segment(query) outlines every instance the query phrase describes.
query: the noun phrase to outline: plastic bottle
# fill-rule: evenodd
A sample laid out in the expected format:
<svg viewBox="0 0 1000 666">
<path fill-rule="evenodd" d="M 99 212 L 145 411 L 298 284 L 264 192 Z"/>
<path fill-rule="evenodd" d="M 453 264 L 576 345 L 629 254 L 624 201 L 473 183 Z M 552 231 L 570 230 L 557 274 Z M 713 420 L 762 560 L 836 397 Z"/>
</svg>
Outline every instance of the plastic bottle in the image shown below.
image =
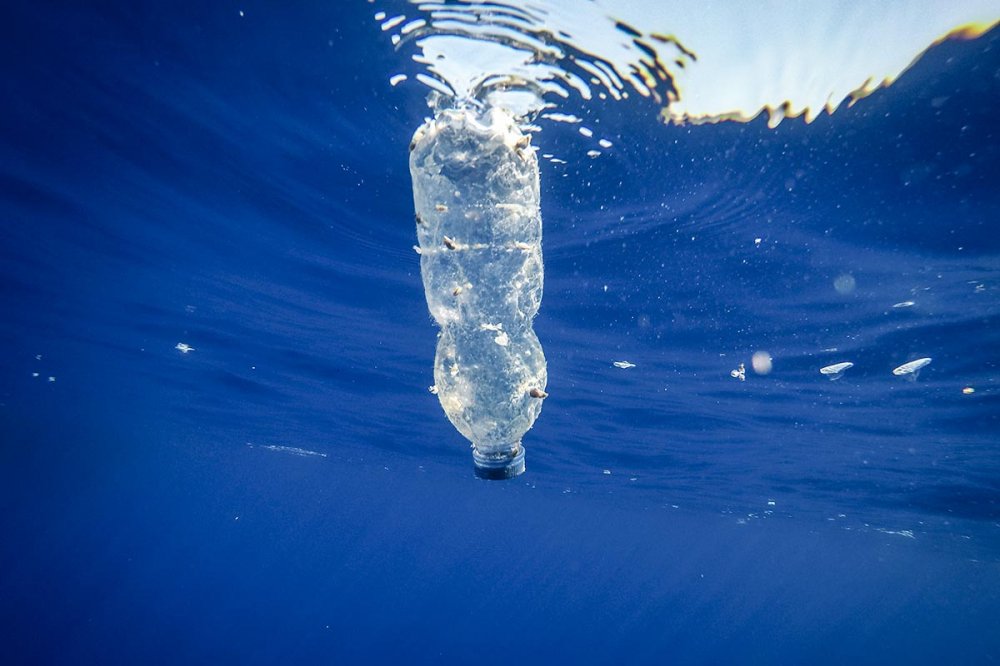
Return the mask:
<svg viewBox="0 0 1000 666">
<path fill-rule="evenodd" d="M 529 137 L 520 131 L 511 115 L 495 107 L 482 111 L 470 107 L 441 110 L 417 130 L 411 144 L 410 162 L 423 283 L 429 310 L 440 328 L 434 371 L 436 393 L 446 414 L 458 431 L 472 442 L 476 474 L 484 478 L 510 478 L 524 471 L 524 450 L 520 440 L 540 413 L 547 380 L 545 357 L 531 325 L 542 298 L 543 274 L 538 162 Z"/>
</svg>

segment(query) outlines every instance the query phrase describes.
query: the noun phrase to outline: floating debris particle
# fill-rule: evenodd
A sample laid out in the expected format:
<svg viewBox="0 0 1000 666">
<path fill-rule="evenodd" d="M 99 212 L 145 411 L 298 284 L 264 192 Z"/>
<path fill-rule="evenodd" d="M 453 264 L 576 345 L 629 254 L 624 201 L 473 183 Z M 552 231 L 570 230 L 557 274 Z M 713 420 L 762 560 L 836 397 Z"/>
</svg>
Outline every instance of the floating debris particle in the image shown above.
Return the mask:
<svg viewBox="0 0 1000 666">
<path fill-rule="evenodd" d="M 394 87 L 407 79 L 407 74 L 397 74 L 391 77 L 390 77 L 389 81 L 390 85 Z"/>
<path fill-rule="evenodd" d="M 913 307 L 915 305 L 915 301 L 907 300 L 909 301 L 904 301 L 893 304 L 891 307 L 895 309 L 900 309 Z"/>
<path fill-rule="evenodd" d="M 438 393 L 438 388 L 436 385 L 432 385 L 428 387 L 429 392 L 432 394 L 437 395 Z"/>
<path fill-rule="evenodd" d="M 906 363 L 896 368 L 892 371 L 894 375 L 906 377 L 909 381 L 915 381 L 918 376 L 921 369 L 930 364 L 932 359 L 929 357 L 924 357 Z"/>
<path fill-rule="evenodd" d="M 195 349 L 186 343 L 180 342 L 175 347 L 175 349 L 185 354 L 195 350 Z"/>
<path fill-rule="evenodd" d="M 760 375 L 766 375 L 770 373 L 773 367 L 773 363 L 771 355 L 765 351 L 759 351 L 754 353 L 751 360 L 751 364 L 755 372 Z"/>
<path fill-rule="evenodd" d="M 612 363 L 616 368 L 627 369 L 635 367 L 637 366 L 631 362 L 625 361 L 616 361 Z"/>
<path fill-rule="evenodd" d="M 541 389 L 537 388 L 532 388 L 529 392 L 530 397 L 540 399 L 544 399 L 548 397 L 548 393 Z"/>
<path fill-rule="evenodd" d="M 257 448 L 274 452 L 289 454 L 302 457 L 320 457 L 324 458 L 328 457 L 326 453 L 291 446 L 273 445 L 256 445 L 248 441 L 245 445 L 249 448 Z"/>
<path fill-rule="evenodd" d="M 835 381 L 839 379 L 843 376 L 844 372 L 855 365 L 851 362 L 841 362 L 824 367 L 819 370 L 820 373 L 827 377 L 832 381 Z"/>
<path fill-rule="evenodd" d="M 586 127 L 582 127 L 578 128 L 579 133 L 585 137 L 589 138 L 593 136 L 593 131 Z"/>
<path fill-rule="evenodd" d="M 32 377 L 36 378 L 40 376 L 38 372 L 33 372 L 32 375 Z"/>
<path fill-rule="evenodd" d="M 444 204 L 439 203 L 435 205 L 435 210 L 438 212 L 447 212 L 448 210 L 448 206 Z"/>
<path fill-rule="evenodd" d="M 969 395 L 975 393 L 975 389 L 972 387 L 967 387 L 969 386 L 962 388 L 962 393 L 966 395 Z"/>
<path fill-rule="evenodd" d="M 48 382 L 54 382 L 56 381 L 56 377 L 54 376 L 48 376 Z"/>
<path fill-rule="evenodd" d="M 760 246 L 762 242 L 762 238 L 758 237 L 754 239 L 754 245 L 758 247 Z"/>
<path fill-rule="evenodd" d="M 401 34 L 406 35 L 425 26 L 427 22 L 423 19 L 417 19 L 409 22 L 400 30 Z"/>
<path fill-rule="evenodd" d="M 606 139 L 600 139 L 598 142 L 600 146 L 606 149 L 612 147 L 613 143 L 610 141 Z"/>
<path fill-rule="evenodd" d="M 740 381 L 745 381 L 746 377 L 745 365 L 742 363 L 740 363 L 737 369 L 731 370 L 731 377 Z"/>
<path fill-rule="evenodd" d="M 604 469 L 603 472 L 604 475 L 611 475 L 612 473 L 610 469 Z"/>
<path fill-rule="evenodd" d="M 587 156 L 591 158 L 595 158 L 601 155 L 601 151 L 595 150 L 590 150 L 586 152 Z"/>
<path fill-rule="evenodd" d="M 509 338 L 506 332 L 502 331 L 495 336 L 494 341 L 498 346 L 504 347 L 508 346 L 509 342 Z"/>
<path fill-rule="evenodd" d="M 405 19 L 405 15 L 398 15 L 384 22 L 381 27 L 382 31 L 388 31 L 402 23 Z"/>
<path fill-rule="evenodd" d="M 578 123 L 582 121 L 579 117 L 573 115 L 553 112 L 541 114 L 541 117 L 553 120 L 557 122 L 574 123 Z"/>
<path fill-rule="evenodd" d="M 846 273 L 840 275 L 835 279 L 833 284 L 835 289 L 839 294 L 846 295 L 851 293 L 855 290 L 856 284 L 856 280 L 853 275 Z"/>
</svg>

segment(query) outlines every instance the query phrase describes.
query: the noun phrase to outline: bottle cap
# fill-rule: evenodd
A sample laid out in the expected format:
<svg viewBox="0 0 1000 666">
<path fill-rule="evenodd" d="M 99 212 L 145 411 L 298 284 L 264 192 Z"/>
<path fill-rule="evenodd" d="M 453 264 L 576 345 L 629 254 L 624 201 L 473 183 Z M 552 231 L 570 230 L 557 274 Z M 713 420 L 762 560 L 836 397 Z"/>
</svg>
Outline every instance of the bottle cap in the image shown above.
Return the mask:
<svg viewBox="0 0 1000 666">
<path fill-rule="evenodd" d="M 500 480 L 513 478 L 525 472 L 524 449 L 519 443 L 515 450 L 500 453 L 484 454 L 473 448 L 473 456 L 475 467 L 475 473 L 478 478 L 492 480 Z"/>
</svg>

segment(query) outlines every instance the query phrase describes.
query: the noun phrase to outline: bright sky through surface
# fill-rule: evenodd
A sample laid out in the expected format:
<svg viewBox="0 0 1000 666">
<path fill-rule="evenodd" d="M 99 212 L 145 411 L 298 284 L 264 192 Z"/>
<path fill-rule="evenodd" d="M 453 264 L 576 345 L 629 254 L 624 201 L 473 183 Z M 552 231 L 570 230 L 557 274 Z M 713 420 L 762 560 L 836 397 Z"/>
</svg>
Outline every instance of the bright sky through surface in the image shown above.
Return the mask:
<svg viewBox="0 0 1000 666">
<path fill-rule="evenodd" d="M 586 99 L 598 94 L 617 98 L 638 94 L 660 99 L 666 107 L 663 118 L 677 122 L 698 122 L 752 118 L 766 109 L 773 125 L 783 117 L 804 115 L 808 121 L 824 110 L 832 111 L 846 99 L 860 97 L 897 78 L 930 46 L 952 34 L 979 35 L 997 22 L 1000 15 L 998 0 L 932 0 L 824 2 L 704 2 L 700 0 L 601 0 L 595 3 L 572 0 L 537 0 L 531 3 L 414 3 L 413 16 L 382 16 L 395 44 L 405 40 L 417 46 L 413 57 L 433 74 L 416 78 L 441 91 L 452 89 L 459 97 L 480 97 L 499 81 L 515 82 L 549 97 L 578 94 Z"/>
</svg>

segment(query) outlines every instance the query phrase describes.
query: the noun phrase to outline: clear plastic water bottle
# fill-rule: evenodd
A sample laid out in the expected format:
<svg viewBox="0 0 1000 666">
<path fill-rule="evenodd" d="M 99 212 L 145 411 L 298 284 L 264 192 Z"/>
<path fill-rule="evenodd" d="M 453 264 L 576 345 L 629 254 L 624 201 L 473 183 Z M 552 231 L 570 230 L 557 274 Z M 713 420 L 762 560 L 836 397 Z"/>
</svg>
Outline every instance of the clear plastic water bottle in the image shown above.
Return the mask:
<svg viewBox="0 0 1000 666">
<path fill-rule="evenodd" d="M 440 328 L 434 372 L 436 392 L 448 419 L 472 444 L 476 473 L 483 478 L 510 478 L 524 471 L 524 452 L 521 439 L 540 413 L 547 381 L 545 357 L 531 324 L 541 302 L 543 281 L 538 161 L 528 136 L 519 129 L 511 115 L 495 107 L 482 110 L 471 107 L 442 109 L 416 131 L 411 144 L 410 165 L 421 259 L 421 271 L 428 308 Z"/>
</svg>

